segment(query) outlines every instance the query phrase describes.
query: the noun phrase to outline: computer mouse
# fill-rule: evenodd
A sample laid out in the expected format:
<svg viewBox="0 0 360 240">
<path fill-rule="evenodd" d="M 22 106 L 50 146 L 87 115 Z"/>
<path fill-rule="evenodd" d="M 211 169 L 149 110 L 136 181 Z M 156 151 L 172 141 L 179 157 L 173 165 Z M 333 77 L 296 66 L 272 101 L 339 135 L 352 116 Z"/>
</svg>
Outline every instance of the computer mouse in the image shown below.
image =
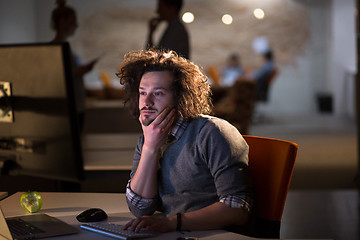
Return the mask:
<svg viewBox="0 0 360 240">
<path fill-rule="evenodd" d="M 91 208 L 86 210 L 81 213 L 76 217 L 79 222 L 96 222 L 101 221 L 107 219 L 107 215 L 104 210 L 97 208 Z"/>
</svg>

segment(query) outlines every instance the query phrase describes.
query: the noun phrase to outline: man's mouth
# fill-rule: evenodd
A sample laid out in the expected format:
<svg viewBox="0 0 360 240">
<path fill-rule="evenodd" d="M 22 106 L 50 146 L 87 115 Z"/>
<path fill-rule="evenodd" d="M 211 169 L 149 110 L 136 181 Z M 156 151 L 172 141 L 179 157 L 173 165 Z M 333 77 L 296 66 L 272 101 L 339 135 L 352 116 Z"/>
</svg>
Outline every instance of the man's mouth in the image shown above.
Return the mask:
<svg viewBox="0 0 360 240">
<path fill-rule="evenodd" d="M 151 110 L 143 110 L 142 113 L 144 115 L 149 115 L 155 113 L 155 111 Z"/>
<path fill-rule="evenodd" d="M 156 109 L 150 108 L 143 108 L 142 110 L 141 108 L 141 113 L 145 115 L 149 115 L 155 113 L 156 113 Z"/>
</svg>

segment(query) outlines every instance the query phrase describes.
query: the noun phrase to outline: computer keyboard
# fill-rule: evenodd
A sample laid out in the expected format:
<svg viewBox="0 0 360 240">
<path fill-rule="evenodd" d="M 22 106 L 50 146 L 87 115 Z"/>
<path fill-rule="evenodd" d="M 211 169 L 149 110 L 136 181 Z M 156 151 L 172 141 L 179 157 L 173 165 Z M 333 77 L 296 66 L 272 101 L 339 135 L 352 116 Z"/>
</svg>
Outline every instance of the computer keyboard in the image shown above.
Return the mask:
<svg viewBox="0 0 360 240">
<path fill-rule="evenodd" d="M 6 220 L 7 223 L 11 233 L 17 237 L 19 236 L 30 235 L 35 235 L 35 234 L 44 232 L 43 230 L 31 224 L 26 222 L 21 219 L 10 219 Z"/>
<path fill-rule="evenodd" d="M 89 224 L 84 224 L 80 225 L 81 228 L 87 230 L 95 232 L 101 234 L 116 238 L 126 240 L 141 238 L 146 238 L 153 237 L 154 233 L 146 231 L 141 231 L 138 233 L 128 230 L 123 230 L 123 226 L 117 224 L 111 223 L 87 223 Z"/>
</svg>

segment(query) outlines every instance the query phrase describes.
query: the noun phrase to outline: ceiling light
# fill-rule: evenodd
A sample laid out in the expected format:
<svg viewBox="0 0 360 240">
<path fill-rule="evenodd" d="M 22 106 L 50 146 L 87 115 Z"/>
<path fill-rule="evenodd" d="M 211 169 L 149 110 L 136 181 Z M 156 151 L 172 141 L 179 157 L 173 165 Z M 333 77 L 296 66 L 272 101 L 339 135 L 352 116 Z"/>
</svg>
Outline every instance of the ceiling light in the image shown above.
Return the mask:
<svg viewBox="0 0 360 240">
<path fill-rule="evenodd" d="M 182 17 L 182 20 L 186 23 L 190 23 L 194 21 L 194 15 L 190 12 L 185 12 Z"/>
<path fill-rule="evenodd" d="M 222 21 L 223 23 L 228 25 L 232 23 L 233 19 L 231 15 L 227 14 L 225 14 L 224 16 L 223 14 Z"/>
<path fill-rule="evenodd" d="M 265 15 L 264 11 L 262 9 L 258 8 L 253 11 L 254 16 L 258 19 L 263 19 Z"/>
</svg>

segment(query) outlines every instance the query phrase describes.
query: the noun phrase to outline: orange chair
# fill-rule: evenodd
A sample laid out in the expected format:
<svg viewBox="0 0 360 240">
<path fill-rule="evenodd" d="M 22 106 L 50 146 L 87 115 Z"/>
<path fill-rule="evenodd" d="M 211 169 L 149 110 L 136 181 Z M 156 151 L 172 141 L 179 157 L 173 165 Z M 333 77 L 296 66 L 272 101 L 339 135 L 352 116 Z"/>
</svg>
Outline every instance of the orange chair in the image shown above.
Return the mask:
<svg viewBox="0 0 360 240">
<path fill-rule="evenodd" d="M 212 65 L 207 68 L 207 72 L 211 79 L 212 79 L 214 87 L 215 86 L 219 86 L 220 82 L 220 76 L 218 72 L 218 70 L 214 65 L 213 67 Z"/>
<path fill-rule="evenodd" d="M 264 238 L 280 238 L 280 228 L 282 215 L 292 175 L 295 161 L 297 153 L 298 145 L 292 142 L 276 139 L 260 137 L 244 135 L 244 138 L 249 146 L 249 164 L 250 172 L 254 187 L 255 199 L 255 211 L 254 236 Z"/>
</svg>

